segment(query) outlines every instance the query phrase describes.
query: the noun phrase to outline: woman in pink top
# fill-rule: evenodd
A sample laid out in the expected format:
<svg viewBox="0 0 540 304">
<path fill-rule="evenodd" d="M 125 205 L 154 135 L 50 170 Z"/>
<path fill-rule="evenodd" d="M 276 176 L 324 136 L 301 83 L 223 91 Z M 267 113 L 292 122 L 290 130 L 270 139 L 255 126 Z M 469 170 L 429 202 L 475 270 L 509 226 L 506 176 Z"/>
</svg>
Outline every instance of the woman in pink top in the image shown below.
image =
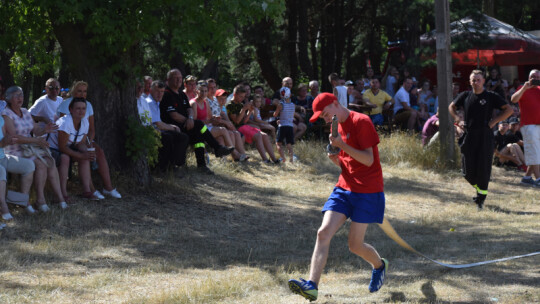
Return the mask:
<svg viewBox="0 0 540 304">
<path fill-rule="evenodd" d="M 220 117 L 213 117 L 211 113 L 211 109 L 206 97 L 208 92 L 207 83 L 201 80 L 197 85 L 196 91 L 197 97 L 190 100 L 190 104 L 193 110 L 194 117 L 192 118 L 203 121 L 210 131 L 211 133 L 221 145 L 230 146 L 235 146 L 235 150 L 231 154 L 234 160 L 239 161 L 247 160 L 247 156 L 245 155 L 245 151 L 239 151 L 234 139 L 235 139 L 234 134 L 229 134 L 233 132 L 228 130 L 224 127 L 218 126 Z"/>
</svg>

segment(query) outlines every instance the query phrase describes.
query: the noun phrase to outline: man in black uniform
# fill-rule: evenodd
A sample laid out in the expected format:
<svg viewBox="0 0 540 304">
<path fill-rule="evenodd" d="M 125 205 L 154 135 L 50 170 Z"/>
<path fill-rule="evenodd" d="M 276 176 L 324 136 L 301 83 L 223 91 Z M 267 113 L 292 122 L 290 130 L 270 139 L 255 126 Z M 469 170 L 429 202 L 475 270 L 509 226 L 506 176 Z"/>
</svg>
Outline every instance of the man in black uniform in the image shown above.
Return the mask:
<svg viewBox="0 0 540 304">
<path fill-rule="evenodd" d="M 189 136 L 191 145 L 194 145 L 198 169 L 202 172 L 208 174 L 214 174 L 206 165 L 205 154 L 205 146 L 204 142 L 208 143 L 214 150 L 216 157 L 221 157 L 230 154 L 234 149 L 234 147 L 225 147 L 219 144 L 215 139 L 202 121 L 193 119 L 193 115 L 188 98 L 185 93 L 180 90 L 182 82 L 182 73 L 177 69 L 172 69 L 167 74 L 167 85 L 160 106 L 161 120 L 166 123 L 176 125 Z"/>
<path fill-rule="evenodd" d="M 465 178 L 476 190 L 477 194 L 473 199 L 480 210 L 482 208 L 488 192 L 488 187 L 494 150 L 494 135 L 492 128 L 496 126 L 498 122 L 507 119 L 513 112 L 512 108 L 498 94 L 485 90 L 484 86 L 485 82 L 485 78 L 481 70 L 473 70 L 470 76 L 470 83 L 473 91 L 463 92 L 456 97 L 449 106 L 449 111 L 454 119 L 456 125 L 464 129 L 464 133 L 459 139 L 459 143 L 462 156 L 462 172 Z M 459 108 L 463 108 L 464 112 L 464 119 L 462 122 L 456 112 Z M 493 117 L 493 109 L 501 110 L 497 116 Z"/>
</svg>

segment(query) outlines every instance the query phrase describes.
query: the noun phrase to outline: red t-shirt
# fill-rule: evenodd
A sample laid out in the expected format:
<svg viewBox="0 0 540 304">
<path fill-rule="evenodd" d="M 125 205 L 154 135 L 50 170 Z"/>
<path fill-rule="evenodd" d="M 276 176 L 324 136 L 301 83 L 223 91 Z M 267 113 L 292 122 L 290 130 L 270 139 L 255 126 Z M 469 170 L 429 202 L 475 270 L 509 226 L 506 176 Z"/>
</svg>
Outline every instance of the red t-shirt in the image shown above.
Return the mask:
<svg viewBox="0 0 540 304">
<path fill-rule="evenodd" d="M 521 119 L 520 126 L 529 125 L 540 125 L 540 87 L 534 86 L 525 91 L 519 101 L 520 113 Z M 517 89 L 521 89 L 522 85 Z"/>
<path fill-rule="evenodd" d="M 371 166 L 368 167 L 357 161 L 342 150 L 339 154 L 339 158 L 342 171 L 336 186 L 352 192 L 361 193 L 376 193 L 384 191 L 383 179 L 378 150 L 379 137 L 370 118 L 366 115 L 358 112 L 351 111 L 349 116 L 345 122 L 339 124 L 338 130 L 341 136 L 343 141 L 353 148 L 363 150 L 372 147 L 374 160 Z"/>
</svg>

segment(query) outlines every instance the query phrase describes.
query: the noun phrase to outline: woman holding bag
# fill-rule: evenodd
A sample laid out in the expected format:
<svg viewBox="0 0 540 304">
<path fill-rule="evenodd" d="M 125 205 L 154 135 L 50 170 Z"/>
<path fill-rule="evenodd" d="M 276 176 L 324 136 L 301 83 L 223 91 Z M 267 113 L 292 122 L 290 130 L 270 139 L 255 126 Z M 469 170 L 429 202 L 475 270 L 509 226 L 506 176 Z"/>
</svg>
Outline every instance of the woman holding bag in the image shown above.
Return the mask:
<svg viewBox="0 0 540 304">
<path fill-rule="evenodd" d="M 66 199 L 62 193 L 60 186 L 59 176 L 56 167 L 55 161 L 51 156 L 49 149 L 49 145 L 46 140 L 42 135 L 54 132 L 58 127 L 50 122 L 43 128 L 33 121 L 32 116 L 26 108 L 21 108 L 23 101 L 23 92 L 20 87 L 14 86 L 8 89 L 6 93 L 6 99 L 7 105 L 2 114 L 5 120 L 6 134 L 10 136 L 15 136 L 18 138 L 17 143 L 5 147 L 5 154 L 29 159 L 33 161 L 35 165 L 34 178 L 34 183 L 37 199 L 37 207 L 40 211 L 45 212 L 49 211 L 45 198 L 44 192 L 45 184 L 48 178 L 61 208 L 64 209 L 67 207 Z"/>
</svg>

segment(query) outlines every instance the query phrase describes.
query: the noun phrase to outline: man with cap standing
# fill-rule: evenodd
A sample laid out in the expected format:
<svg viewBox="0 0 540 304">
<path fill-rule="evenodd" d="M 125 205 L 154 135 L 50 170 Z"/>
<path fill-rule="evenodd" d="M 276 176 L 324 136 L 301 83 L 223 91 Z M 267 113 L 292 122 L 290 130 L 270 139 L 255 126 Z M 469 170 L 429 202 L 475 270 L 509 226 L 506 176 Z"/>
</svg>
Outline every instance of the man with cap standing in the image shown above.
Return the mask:
<svg viewBox="0 0 540 304">
<path fill-rule="evenodd" d="M 335 137 L 329 135 L 330 145 L 341 149 L 338 154 L 328 154 L 329 158 L 342 170 L 337 184 L 322 210 L 324 214 L 322 224 L 318 231 L 314 250 L 311 261 L 309 280 L 289 280 L 289 286 L 292 291 L 312 301 L 317 299 L 319 281 L 327 260 L 331 239 L 350 216 L 351 220 L 349 235 L 349 250 L 370 263 L 373 268 L 369 291 L 374 292 L 378 291 L 383 284 L 388 266 L 388 261 L 380 257 L 375 248 L 368 244 L 364 243 L 364 237 L 369 223 L 383 223 L 385 204 L 383 179 L 378 150 L 379 137 L 369 117 L 364 114 L 351 111 L 340 104 L 335 96 L 329 93 L 322 93 L 317 96 L 313 103 L 313 115 L 309 122 L 314 122 L 320 117 L 324 119 L 326 123 L 330 123 L 335 114 L 339 123 L 338 128 L 339 136 Z"/>
</svg>

